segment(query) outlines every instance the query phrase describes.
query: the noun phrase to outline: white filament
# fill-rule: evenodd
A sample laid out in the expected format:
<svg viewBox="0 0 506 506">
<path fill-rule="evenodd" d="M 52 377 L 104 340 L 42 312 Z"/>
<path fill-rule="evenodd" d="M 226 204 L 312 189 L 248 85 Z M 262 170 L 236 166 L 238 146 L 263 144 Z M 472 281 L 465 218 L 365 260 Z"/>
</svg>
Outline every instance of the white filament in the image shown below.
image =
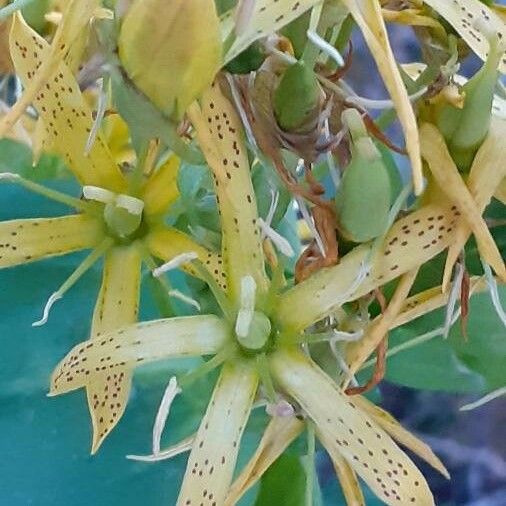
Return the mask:
<svg viewBox="0 0 506 506">
<path fill-rule="evenodd" d="M 460 292 L 465 270 L 464 266 L 459 263 L 456 266 L 455 273 L 449 296 L 448 300 L 446 313 L 445 317 L 443 337 L 446 339 L 448 338 L 452 325 L 452 321 L 456 304 L 459 297 Z"/>
<path fill-rule="evenodd" d="M 201 306 L 200 305 L 196 300 L 189 296 L 184 294 L 178 290 L 173 289 L 168 292 L 169 296 L 185 302 L 185 303 L 194 307 L 199 311 L 201 310 Z"/>
<path fill-rule="evenodd" d="M 502 396 L 506 395 L 506 386 L 495 390 L 486 395 L 474 402 L 465 405 L 460 408 L 460 411 L 470 411 L 482 406 Z"/>
<path fill-rule="evenodd" d="M 98 82 L 98 102 L 96 115 L 90 132 L 86 143 L 84 152 L 85 156 L 88 156 L 93 146 L 98 135 L 99 129 L 105 115 L 106 110 L 107 100 L 106 94 L 104 90 L 104 79 L 100 78 L 97 82 Z"/>
<path fill-rule="evenodd" d="M 341 67 L 345 64 L 344 60 L 342 56 L 336 48 L 330 44 L 320 36 L 316 32 L 311 30 L 307 30 L 307 35 L 310 41 L 315 45 L 323 52 L 333 59 L 338 66 Z"/>
<path fill-rule="evenodd" d="M 240 300 L 241 306 L 236 319 L 235 331 L 238 337 L 245 337 L 248 335 L 251 323 L 254 315 L 256 292 L 256 282 L 252 276 L 248 275 L 243 277 L 241 280 L 241 289 Z"/>
<path fill-rule="evenodd" d="M 195 252 L 187 252 L 179 255 L 162 265 L 152 271 L 153 277 L 159 277 L 166 272 L 176 269 L 198 258 L 198 254 Z"/>
</svg>

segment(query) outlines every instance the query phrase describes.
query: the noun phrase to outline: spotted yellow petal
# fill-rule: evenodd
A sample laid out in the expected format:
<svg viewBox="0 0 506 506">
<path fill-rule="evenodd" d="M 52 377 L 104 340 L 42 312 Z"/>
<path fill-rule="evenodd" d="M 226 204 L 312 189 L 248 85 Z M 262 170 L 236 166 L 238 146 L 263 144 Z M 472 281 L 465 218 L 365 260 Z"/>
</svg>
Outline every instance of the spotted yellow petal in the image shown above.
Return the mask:
<svg viewBox="0 0 506 506">
<path fill-rule="evenodd" d="M 449 295 L 449 291 L 443 292 L 442 286 L 437 286 L 419 293 L 408 298 L 405 302 L 401 311 L 392 324 L 391 329 L 399 327 L 424 315 L 444 306 L 448 303 Z M 486 280 L 482 277 L 478 276 L 472 276 L 470 282 L 470 293 L 479 293 L 483 291 L 487 288 Z"/>
<path fill-rule="evenodd" d="M 222 92 L 219 83 L 215 82 L 202 96 L 200 108 L 195 102 L 189 111 L 189 116 L 196 130 L 198 140 L 213 174 L 215 186 L 220 212 L 222 227 L 222 249 L 228 280 L 230 294 L 233 300 L 239 299 L 241 279 L 250 274 L 255 280 L 259 290 L 266 289 L 266 279 L 259 227 L 256 201 L 250 173 L 249 162 L 244 140 L 244 135 L 240 120 L 232 105 Z"/>
<path fill-rule="evenodd" d="M 258 0 L 254 2 L 248 0 L 239 2 L 245 4 L 249 3 L 254 5 L 251 13 L 249 17 L 245 11 L 242 15 L 233 15 L 232 10 L 222 18 L 222 34 L 225 39 L 233 34 L 235 26 L 239 26 L 234 22 L 239 18 L 244 15 L 246 17 L 238 22 L 240 27 L 231 46 L 226 53 L 225 58 L 225 63 L 227 63 L 245 49 L 256 40 L 274 33 L 311 8 L 321 2 L 321 0 Z"/>
<path fill-rule="evenodd" d="M 90 249 L 98 245 L 103 238 L 103 231 L 101 225 L 94 219 L 84 214 L 57 218 L 37 219 L 23 219 L 0 222 L 0 268 L 8 267 L 30 262 L 48 257 L 61 255 L 84 249 Z"/>
<path fill-rule="evenodd" d="M 452 232 L 461 216 L 456 206 L 449 207 L 445 202 L 435 202 L 426 205 L 396 222 L 389 231 L 381 248 L 369 259 L 371 252 L 371 245 L 363 245 L 356 248 L 342 258 L 339 264 L 333 267 L 321 270 L 303 282 L 290 289 L 280 297 L 277 315 L 280 324 L 295 332 L 299 332 L 329 314 L 344 303 L 364 295 L 378 287 L 423 264 L 447 248 L 452 240 Z M 366 265 L 370 265 L 369 275 L 360 281 L 360 275 Z"/>
<path fill-rule="evenodd" d="M 234 364 L 225 364 L 199 429 L 191 451 L 177 504 L 179 506 L 202 504 L 206 506 L 222 505 L 227 495 L 234 471 L 242 435 L 249 416 L 257 388 L 258 378 L 255 369 L 248 364 L 239 362 Z"/>
<path fill-rule="evenodd" d="M 279 351 L 273 354 L 270 362 L 273 375 L 279 386 L 295 399 L 304 411 L 316 424 L 318 436 L 331 456 L 344 459 L 380 499 L 389 505 L 409 504 L 425 506 L 432 506 L 434 502 L 431 492 L 424 477 L 408 457 L 379 425 L 339 390 L 333 381 L 314 363 L 299 351 Z"/>
<path fill-rule="evenodd" d="M 126 366 L 131 370 L 140 364 L 181 356 L 195 356 L 215 354 L 222 348 L 229 336 L 229 330 L 222 320 L 214 316 L 191 316 L 165 319 L 136 324 L 103 334 L 99 337 L 84 342 L 78 345 L 62 360 L 53 373 L 51 381 L 51 395 L 58 395 L 88 385 L 97 373 L 104 372 L 114 373 Z"/>
<path fill-rule="evenodd" d="M 496 33 L 506 40 L 506 26 L 499 16 L 482 2 L 478 0 L 424 0 L 424 2 L 438 12 L 446 21 L 450 23 L 476 54 L 485 62 L 489 49 L 489 35 Z M 502 73 L 506 73 L 506 55 L 499 68 Z"/>
<path fill-rule="evenodd" d="M 146 239 L 146 244 L 152 255 L 166 262 L 179 255 L 184 253 L 193 252 L 197 254 L 200 261 L 204 264 L 219 286 L 226 290 L 226 276 L 223 267 L 223 262 L 222 258 L 219 254 L 208 250 L 194 241 L 191 237 L 175 229 L 170 229 L 160 228 L 150 233 Z M 190 263 L 181 266 L 181 268 L 190 274 L 199 277 L 198 273 Z"/>
<path fill-rule="evenodd" d="M 433 125 L 426 123 L 421 126 L 420 131 L 422 154 L 426 161 L 439 186 L 447 196 L 459 209 L 476 238 L 481 256 L 495 271 L 501 279 L 506 280 L 506 269 L 500 253 L 475 201 L 459 173 L 457 168 L 450 155 L 442 135 Z"/>
<path fill-rule="evenodd" d="M 357 475 L 351 466 L 347 463 L 346 459 L 335 453 L 331 457 L 332 463 L 341 487 L 347 506 L 365 506 L 365 501 Z M 325 440 L 325 435 L 320 434 L 323 443 Z"/>
<path fill-rule="evenodd" d="M 438 21 L 432 17 L 423 14 L 422 10 L 416 9 L 408 9 L 398 10 L 382 9 L 382 14 L 385 21 L 390 22 L 397 23 L 409 26 L 421 26 L 430 27 L 436 30 L 439 34 L 444 35 L 445 33 L 444 29 Z"/>
<path fill-rule="evenodd" d="M 304 422 L 294 416 L 284 417 L 275 416 L 271 419 L 254 454 L 234 482 L 225 501 L 224 506 L 234 506 L 244 494 L 248 490 L 260 479 L 267 470 L 295 439 L 301 433 L 305 426 Z"/>
<path fill-rule="evenodd" d="M 179 195 L 177 184 L 177 180 L 180 164 L 179 159 L 175 156 L 171 156 L 147 181 L 143 189 L 144 211 L 146 215 L 157 215 L 165 212 L 171 203 L 177 199 Z"/>
<path fill-rule="evenodd" d="M 496 162 L 506 158 L 506 144 L 504 140 L 506 136 L 506 120 L 493 119 L 489 133 L 483 144 L 476 155 L 472 165 L 467 183 L 467 187 L 475 202 L 478 210 L 482 214 L 492 197 L 497 191 L 506 176 L 506 164 Z M 450 246 L 448 253 L 443 281 L 443 290 L 446 291 L 449 285 L 453 268 L 472 231 L 467 223 L 461 223 L 456 227 L 455 239 Z"/>
<path fill-rule="evenodd" d="M 421 159 L 417 125 L 415 115 L 389 42 L 387 31 L 382 16 L 380 2 L 376 0 L 343 0 L 360 29 L 369 48 L 375 60 L 386 87 L 392 99 L 405 135 L 406 146 L 411 162 L 414 188 L 417 194 L 421 193 L 423 184 Z"/>
<path fill-rule="evenodd" d="M 366 360 L 374 351 L 385 337 L 397 317 L 401 311 L 404 303 L 407 298 L 412 287 L 418 272 L 418 267 L 402 276 L 396 289 L 394 294 L 390 300 L 388 306 L 381 316 L 372 323 L 366 330 L 362 339 L 356 342 L 349 344 L 346 348 L 346 359 L 349 365 L 349 370 L 351 374 L 355 374 Z"/>
<path fill-rule="evenodd" d="M 86 27 L 98 5 L 98 0 L 70 0 L 66 5 L 63 13 L 62 20 L 59 24 L 50 49 L 43 62 L 37 61 L 38 67 L 32 67 L 32 81 L 27 85 L 23 94 L 13 107 L 10 112 L 0 123 L 0 137 L 4 136 L 7 131 L 16 123 L 40 90 L 57 70 L 59 64 L 79 38 L 80 32 Z M 19 12 L 14 16 L 21 19 Z M 35 49 L 30 49 L 30 59 L 32 53 Z M 30 46 L 24 46 L 29 51 Z M 11 46 L 11 57 L 13 51 Z"/>
<path fill-rule="evenodd" d="M 141 270 L 141 255 L 135 244 L 130 246 L 112 248 L 105 256 L 102 283 L 94 312 L 91 332 L 92 340 L 98 342 L 103 334 L 136 322 L 138 311 Z M 103 441 L 119 421 L 126 407 L 131 387 L 131 368 L 118 366 L 114 371 L 106 370 L 95 371 L 86 387 L 88 404 L 92 420 L 93 432 L 92 453 L 95 453 Z"/>
<path fill-rule="evenodd" d="M 384 410 L 374 404 L 364 397 L 357 396 L 352 399 L 358 407 L 363 410 L 394 439 L 399 443 L 406 447 L 428 463 L 437 470 L 444 476 L 449 479 L 450 477 L 446 468 L 439 458 L 437 457 L 429 446 L 403 427 L 394 417 Z"/>
<path fill-rule="evenodd" d="M 101 135 L 98 136 L 89 154 L 85 155 L 85 147 L 93 123 L 92 112 L 82 96 L 77 82 L 65 63 L 59 61 L 48 74 L 43 84 L 33 98 L 33 102 L 43 120 L 46 136 L 46 141 L 58 155 L 62 156 L 79 181 L 83 184 L 101 186 L 114 191 L 125 190 L 126 182 L 114 161 Z M 13 21 L 11 33 L 11 52 L 18 75 L 27 87 L 32 86 L 34 78 L 42 67 L 44 61 L 48 61 L 51 49 L 47 42 L 28 26 L 19 14 Z"/>
</svg>

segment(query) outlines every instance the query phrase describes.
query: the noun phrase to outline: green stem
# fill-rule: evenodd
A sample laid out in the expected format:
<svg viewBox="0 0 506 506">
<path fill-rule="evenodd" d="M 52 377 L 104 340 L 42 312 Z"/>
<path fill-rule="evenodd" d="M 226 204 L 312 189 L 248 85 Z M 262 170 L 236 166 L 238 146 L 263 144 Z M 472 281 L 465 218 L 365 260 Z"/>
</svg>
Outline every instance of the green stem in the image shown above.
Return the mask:
<svg viewBox="0 0 506 506">
<path fill-rule="evenodd" d="M 223 349 L 209 360 L 205 362 L 194 370 L 189 373 L 185 374 L 180 380 L 178 377 L 178 384 L 183 390 L 200 378 L 204 377 L 223 364 L 230 356 L 232 352 L 232 348 L 229 346 Z"/>
<path fill-rule="evenodd" d="M 275 403 L 277 399 L 276 391 L 270 374 L 268 361 L 265 353 L 261 353 L 256 356 L 257 369 L 261 382 L 265 389 L 269 401 Z"/>
<path fill-rule="evenodd" d="M 307 454 L 305 458 L 306 483 L 305 506 L 312 506 L 313 502 L 314 488 L 315 470 L 314 466 L 316 441 L 315 440 L 315 431 L 313 423 L 308 421 L 307 424 Z"/>
</svg>

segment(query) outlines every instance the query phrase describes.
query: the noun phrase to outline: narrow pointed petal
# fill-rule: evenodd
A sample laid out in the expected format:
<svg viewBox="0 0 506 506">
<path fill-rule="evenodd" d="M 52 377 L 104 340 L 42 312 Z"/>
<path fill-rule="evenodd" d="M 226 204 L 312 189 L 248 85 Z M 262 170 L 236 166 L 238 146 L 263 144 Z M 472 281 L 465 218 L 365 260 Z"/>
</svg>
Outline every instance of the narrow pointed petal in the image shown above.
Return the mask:
<svg viewBox="0 0 506 506">
<path fill-rule="evenodd" d="M 212 252 L 197 243 L 189 236 L 175 229 L 169 229 L 161 228 L 150 233 L 146 239 L 146 244 L 152 254 L 156 257 L 166 262 L 184 253 L 193 252 L 197 254 L 199 259 L 206 267 L 221 288 L 226 289 L 226 276 L 224 272 L 222 256 L 217 253 Z M 181 266 L 181 268 L 190 274 L 199 277 L 197 272 L 192 266 L 190 262 Z"/>
<path fill-rule="evenodd" d="M 143 190 L 143 195 L 142 199 L 145 204 L 144 211 L 146 215 L 155 215 L 164 213 L 167 209 L 179 196 L 179 191 L 177 185 L 177 180 L 180 164 L 179 160 L 174 154 L 149 178 Z"/>
<path fill-rule="evenodd" d="M 424 0 L 424 3 L 428 5 L 438 12 L 446 21 L 450 23 L 453 27 L 479 57 L 485 62 L 489 49 L 489 40 L 490 34 L 498 33 L 501 38 L 506 39 L 506 27 L 503 21 L 488 7 L 484 3 L 477 0 Z M 506 73 L 506 58 L 504 58 L 502 63 L 499 68 L 502 73 Z"/>
<path fill-rule="evenodd" d="M 141 270 L 141 255 L 135 244 L 133 246 L 112 248 L 106 255 L 104 263 L 102 283 L 94 312 L 92 326 L 92 340 L 97 342 L 103 334 L 136 322 L 138 311 Z M 131 369 L 126 366 L 115 368 L 114 373 L 108 370 L 95 371 L 86 387 L 88 403 L 92 421 L 93 431 L 92 453 L 95 453 L 105 438 L 119 421 L 126 407 L 128 401 L 131 385 Z"/>
<path fill-rule="evenodd" d="M 374 404 L 364 397 L 360 396 L 356 396 L 353 401 L 359 408 L 363 410 L 394 439 L 424 460 L 449 480 L 450 476 L 446 468 L 439 458 L 434 453 L 430 447 L 403 427 L 394 417 L 384 410 Z"/>
<path fill-rule="evenodd" d="M 424 477 L 409 458 L 379 426 L 340 391 L 331 379 L 308 358 L 298 351 L 280 351 L 272 355 L 271 366 L 274 377 L 280 386 L 295 399 L 316 424 L 318 437 L 321 439 L 330 455 L 344 458 L 353 469 L 387 505 L 410 504 L 425 506 L 434 505 L 434 500 Z"/>
<path fill-rule="evenodd" d="M 459 173 L 449 153 L 445 142 L 441 134 L 433 125 L 426 123 L 421 126 L 420 131 L 422 154 L 429 166 L 439 186 L 447 196 L 459 209 L 476 238 L 481 255 L 485 261 L 490 264 L 500 278 L 506 281 L 506 269 L 500 253 L 477 205 Z M 502 140 L 498 144 L 505 144 Z"/>
<path fill-rule="evenodd" d="M 438 286 L 424 291 L 410 297 L 406 300 L 401 311 L 392 324 L 391 329 L 399 327 L 437 309 L 445 306 L 448 302 L 449 296 L 449 292 L 442 292 L 442 286 Z M 485 279 L 480 276 L 473 276 L 470 281 L 470 294 L 484 292 L 487 288 L 487 284 Z"/>
<path fill-rule="evenodd" d="M 84 249 L 89 249 L 98 245 L 103 240 L 103 232 L 101 224 L 96 220 L 84 214 L 56 218 L 36 219 L 23 219 L 0 222 L 0 268 L 8 267 L 30 262 L 53 256 L 57 256 Z"/>
<path fill-rule="evenodd" d="M 367 44 L 375 60 L 382 78 L 395 106 L 401 124 L 403 128 L 408 153 L 411 161 L 414 189 L 417 194 L 421 193 L 423 185 L 420 147 L 417 124 L 414 112 L 389 42 L 388 35 L 382 16 L 380 2 L 376 0 L 343 0 L 360 29 Z"/>
<path fill-rule="evenodd" d="M 271 419 L 264 433 L 255 453 L 236 479 L 231 487 L 225 502 L 223 506 L 234 506 L 239 500 L 263 475 L 267 470 L 296 438 L 301 433 L 305 426 L 304 422 L 293 416 L 287 417 L 280 417 L 278 416 Z"/>
<path fill-rule="evenodd" d="M 247 18 L 244 23 L 235 23 L 239 28 L 236 33 L 236 37 L 232 45 L 227 52 L 225 58 L 225 63 L 227 63 L 240 53 L 256 40 L 271 35 L 314 6 L 318 4 L 322 0 L 241 0 L 240 4 L 253 4 L 253 10 L 249 16 L 245 13 Z M 233 33 L 234 27 L 234 17 L 231 12 L 222 19 L 222 34 L 225 39 Z"/>
<path fill-rule="evenodd" d="M 336 454 L 332 454 L 331 459 L 345 499 L 348 506 L 365 506 L 365 501 L 357 475 L 353 469 L 344 458 Z M 326 446 L 325 441 L 325 435 L 319 434 L 323 445 Z"/>
<path fill-rule="evenodd" d="M 418 272 L 418 267 L 402 276 L 397 286 L 394 294 L 390 300 L 386 309 L 379 318 L 375 319 L 368 327 L 365 332 L 363 338 L 356 342 L 349 343 L 346 348 L 346 358 L 350 374 L 354 375 L 362 365 L 377 348 L 387 334 L 393 323 L 402 309 L 404 303 L 407 298 L 415 280 Z"/>
<path fill-rule="evenodd" d="M 234 471 L 242 435 L 249 416 L 258 385 L 258 377 L 255 369 L 248 364 L 239 362 L 235 364 L 225 364 L 204 417 L 198 431 L 188 462 L 177 505 L 184 506 L 202 504 L 206 506 L 222 505 L 227 495 Z"/>
<path fill-rule="evenodd" d="M 100 133 L 89 153 L 85 156 L 85 147 L 93 122 L 92 113 L 80 91 L 79 86 L 67 65 L 60 58 L 53 66 L 33 99 L 33 103 L 44 123 L 46 137 L 45 142 L 59 155 L 63 157 L 68 166 L 82 184 L 104 187 L 117 191 L 125 190 L 126 182 L 111 155 Z M 13 20 L 10 43 L 12 57 L 18 74 L 26 88 L 30 88 L 44 64 L 50 58 L 51 48 L 48 43 L 27 25 L 19 14 Z"/>
<path fill-rule="evenodd" d="M 240 282 L 243 277 L 250 275 L 254 278 L 260 293 L 266 289 L 266 279 L 262 246 L 258 223 L 258 215 L 255 195 L 251 179 L 249 163 L 240 119 L 231 104 L 220 89 L 220 85 L 217 81 L 202 95 L 201 108 L 195 103 L 190 109 L 189 116 L 196 130 L 199 142 L 214 177 L 215 189 L 219 205 L 222 225 L 222 250 L 228 276 L 229 290 L 233 299 L 238 301 L 240 293 Z"/>
<path fill-rule="evenodd" d="M 467 186 L 476 204 L 478 210 L 481 214 L 488 205 L 492 197 L 497 191 L 506 176 L 506 164 L 496 162 L 506 158 L 506 144 L 504 140 L 506 136 L 506 120 L 492 119 L 491 127 L 486 139 L 476 155 L 470 170 Z M 456 227 L 455 238 L 449 248 L 443 282 L 443 290 L 446 291 L 449 285 L 454 266 L 472 231 L 467 223 L 461 223 Z"/>
<path fill-rule="evenodd" d="M 459 219 L 457 207 L 451 208 L 443 202 L 428 204 L 396 222 L 389 231 L 382 245 L 369 261 L 371 245 L 359 246 L 343 257 L 337 266 L 321 270 L 302 283 L 292 288 L 280 297 L 277 315 L 280 324 L 295 332 L 299 332 L 326 316 L 346 302 L 357 299 L 378 287 L 423 264 L 447 248 L 452 240 L 452 232 Z M 356 279 L 366 263 L 370 263 L 369 275 L 357 286 Z"/>
<path fill-rule="evenodd" d="M 214 316 L 193 316 L 191 317 L 179 317 L 152 321 L 129 326 L 122 329 L 106 333 L 75 346 L 58 365 L 52 375 L 51 384 L 51 395 L 58 395 L 88 385 L 100 372 L 117 373 L 127 366 L 131 370 L 138 366 L 149 362 L 182 356 L 198 356 L 215 354 L 222 349 L 229 337 L 229 328 L 222 320 Z"/>
</svg>

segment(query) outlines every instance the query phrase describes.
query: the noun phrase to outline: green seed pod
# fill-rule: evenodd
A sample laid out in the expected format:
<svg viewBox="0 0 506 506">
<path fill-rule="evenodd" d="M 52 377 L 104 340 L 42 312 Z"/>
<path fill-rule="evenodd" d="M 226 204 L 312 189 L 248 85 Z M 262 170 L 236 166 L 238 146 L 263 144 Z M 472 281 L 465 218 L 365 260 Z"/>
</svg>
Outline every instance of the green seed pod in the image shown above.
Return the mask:
<svg viewBox="0 0 506 506">
<path fill-rule="evenodd" d="M 339 229 L 345 239 L 358 243 L 367 242 L 380 236 L 386 231 L 392 199 L 391 178 L 385 165 L 381 154 L 367 134 L 365 127 L 358 111 L 350 109 L 343 113 L 343 120 L 348 126 L 352 135 L 352 159 L 345 171 L 335 199 Z"/>
<path fill-rule="evenodd" d="M 315 73 L 304 62 L 299 61 L 288 68 L 282 77 L 279 84 L 274 93 L 273 102 L 275 115 L 279 125 L 284 131 L 292 132 L 297 130 L 308 122 L 318 111 L 318 107 L 320 99 L 320 88 Z"/>
<path fill-rule="evenodd" d="M 439 113 L 437 119 L 437 125 L 445 138 L 453 158 L 460 170 L 464 172 L 468 171 L 476 153 L 489 131 L 492 114 L 492 107 L 495 87 L 499 76 L 498 67 L 504 53 L 504 45 L 500 44 L 497 36 L 491 38 L 489 55 L 483 66 L 463 87 L 462 91 L 464 95 L 464 105 L 461 110 L 451 105 L 446 105 Z"/>
<path fill-rule="evenodd" d="M 119 55 L 121 63 L 129 77 L 140 90 L 164 113 L 175 118 L 180 118 L 188 107 L 212 81 L 221 64 L 221 39 L 218 18 L 213 0 L 135 0 L 124 17 L 119 36 Z"/>
</svg>

